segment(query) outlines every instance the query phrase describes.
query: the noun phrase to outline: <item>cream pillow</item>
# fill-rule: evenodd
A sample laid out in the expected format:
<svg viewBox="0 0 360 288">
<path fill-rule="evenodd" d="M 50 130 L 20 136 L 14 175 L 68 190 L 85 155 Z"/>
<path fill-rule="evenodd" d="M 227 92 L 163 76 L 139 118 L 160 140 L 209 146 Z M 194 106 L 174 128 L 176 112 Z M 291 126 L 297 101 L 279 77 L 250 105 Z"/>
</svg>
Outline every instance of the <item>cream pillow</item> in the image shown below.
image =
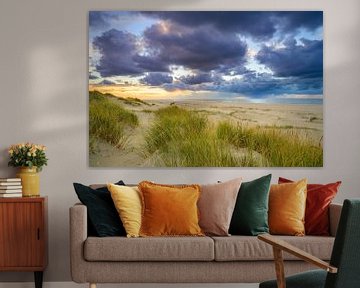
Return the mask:
<svg viewBox="0 0 360 288">
<path fill-rule="evenodd" d="M 140 192 L 138 188 L 136 187 L 121 186 L 113 184 L 108 184 L 107 187 L 110 192 L 116 208 L 127 234 L 127 237 L 139 237 L 139 233 L 141 225 L 141 220 L 142 208 Z"/>
</svg>

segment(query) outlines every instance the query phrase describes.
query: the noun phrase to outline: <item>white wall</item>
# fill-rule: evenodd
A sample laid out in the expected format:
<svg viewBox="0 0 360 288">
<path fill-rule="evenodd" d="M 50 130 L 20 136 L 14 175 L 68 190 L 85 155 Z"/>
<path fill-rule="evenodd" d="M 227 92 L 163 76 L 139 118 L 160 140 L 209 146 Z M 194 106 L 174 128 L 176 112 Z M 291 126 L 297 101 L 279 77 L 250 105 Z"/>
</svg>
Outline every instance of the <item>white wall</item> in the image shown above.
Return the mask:
<svg viewBox="0 0 360 288">
<path fill-rule="evenodd" d="M 275 181 L 279 175 L 292 178 L 308 177 L 310 181 L 323 183 L 340 179 L 344 182 L 336 201 L 341 201 L 347 197 L 360 197 L 360 106 L 360 0 L 337 1 L 321 0 L 314 1 L 268 0 L 235 1 L 227 0 L 194 0 L 172 1 L 165 0 L 139 1 L 101 0 L 96 1 L 48 0 L 0 0 L 0 176 L 13 176 L 16 170 L 7 167 L 8 156 L 5 149 L 11 144 L 23 141 L 34 141 L 48 146 L 49 165 L 41 174 L 41 194 L 49 196 L 49 265 L 45 275 L 45 281 L 69 281 L 68 208 L 77 201 L 71 182 L 96 183 L 122 179 L 131 184 L 143 179 L 171 183 L 211 182 L 229 179 L 240 175 L 249 179 L 272 172 Z M 324 70 L 325 74 L 324 129 L 325 156 L 323 168 L 309 169 L 256 168 L 138 169 L 96 169 L 88 167 L 87 144 L 87 18 L 88 10 L 110 10 L 138 10 L 324 10 Z M 0 281 L 32 281 L 32 275 L 28 273 L 0 273 Z"/>
</svg>

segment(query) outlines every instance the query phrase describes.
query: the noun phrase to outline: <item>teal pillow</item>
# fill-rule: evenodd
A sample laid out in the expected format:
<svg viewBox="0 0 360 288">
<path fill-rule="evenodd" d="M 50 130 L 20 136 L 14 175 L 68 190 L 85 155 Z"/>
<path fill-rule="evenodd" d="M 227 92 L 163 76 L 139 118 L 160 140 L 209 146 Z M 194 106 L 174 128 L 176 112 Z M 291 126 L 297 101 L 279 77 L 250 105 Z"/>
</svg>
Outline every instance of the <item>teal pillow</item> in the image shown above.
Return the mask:
<svg viewBox="0 0 360 288">
<path fill-rule="evenodd" d="M 269 233 L 268 220 L 268 204 L 270 184 L 272 174 L 267 175 L 249 182 L 243 182 L 240 187 L 230 225 L 229 233 L 233 235 L 251 235 L 255 236 L 262 233 Z"/>
</svg>

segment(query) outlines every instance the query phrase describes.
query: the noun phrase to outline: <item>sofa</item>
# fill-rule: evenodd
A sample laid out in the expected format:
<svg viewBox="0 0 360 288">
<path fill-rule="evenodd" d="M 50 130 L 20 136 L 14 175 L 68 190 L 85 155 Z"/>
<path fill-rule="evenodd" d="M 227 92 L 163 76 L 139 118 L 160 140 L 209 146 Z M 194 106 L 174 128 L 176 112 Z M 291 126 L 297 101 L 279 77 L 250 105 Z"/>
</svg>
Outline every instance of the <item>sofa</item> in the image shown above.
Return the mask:
<svg viewBox="0 0 360 288">
<path fill-rule="evenodd" d="M 253 236 L 205 237 L 155 237 L 137 238 L 115 237 L 93 237 L 88 235 L 87 207 L 81 204 L 75 204 L 70 210 L 70 245 L 71 273 L 73 281 L 80 283 L 90 283 L 90 288 L 95 288 L 97 283 L 255 283 L 274 278 L 275 272 L 271 247 Z M 330 258 L 342 206 L 338 204 L 331 204 L 329 209 L 330 225 L 330 236 L 278 236 L 282 239 L 326 261 Z M 297 259 L 290 255 L 284 253 L 285 267 L 285 274 L 291 274 L 311 269 L 311 265 Z"/>
</svg>

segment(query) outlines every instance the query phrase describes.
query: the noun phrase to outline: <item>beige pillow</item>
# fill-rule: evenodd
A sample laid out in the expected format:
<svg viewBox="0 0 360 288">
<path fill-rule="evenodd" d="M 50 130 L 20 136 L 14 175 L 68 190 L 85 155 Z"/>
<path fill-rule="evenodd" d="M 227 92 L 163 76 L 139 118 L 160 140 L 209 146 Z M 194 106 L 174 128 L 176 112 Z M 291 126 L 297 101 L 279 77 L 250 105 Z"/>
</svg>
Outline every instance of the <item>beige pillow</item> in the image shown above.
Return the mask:
<svg viewBox="0 0 360 288">
<path fill-rule="evenodd" d="M 208 235 L 225 236 L 229 236 L 228 232 L 239 189 L 243 178 L 237 178 L 232 180 L 218 184 L 202 185 L 200 187 L 201 191 L 198 205 L 200 216 L 199 224 L 204 233 Z"/>
</svg>

